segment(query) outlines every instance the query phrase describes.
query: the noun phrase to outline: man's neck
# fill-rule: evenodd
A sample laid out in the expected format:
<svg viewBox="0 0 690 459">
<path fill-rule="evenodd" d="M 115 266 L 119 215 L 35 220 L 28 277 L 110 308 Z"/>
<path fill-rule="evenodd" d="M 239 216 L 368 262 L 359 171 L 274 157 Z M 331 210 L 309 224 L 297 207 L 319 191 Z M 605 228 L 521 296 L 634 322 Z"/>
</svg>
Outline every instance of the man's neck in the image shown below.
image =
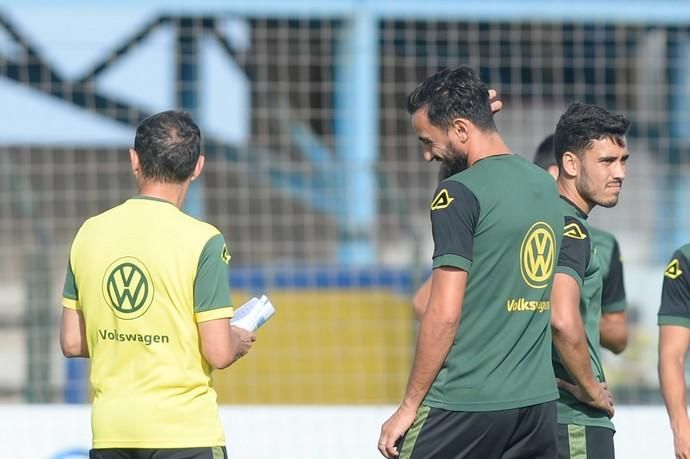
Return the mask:
<svg viewBox="0 0 690 459">
<path fill-rule="evenodd" d="M 468 163 L 470 167 L 482 159 L 493 156 L 512 154 L 509 148 L 497 132 L 493 132 L 483 137 L 468 153 Z"/>
<path fill-rule="evenodd" d="M 173 183 L 147 182 L 139 185 L 139 194 L 143 196 L 149 196 L 171 202 L 177 207 L 181 209 L 184 203 L 184 200 L 188 186 L 186 182 L 181 184 Z"/>
<path fill-rule="evenodd" d="M 586 215 L 589 215 L 594 205 L 584 199 L 576 189 L 574 181 L 565 179 L 560 176 L 557 182 L 558 186 L 559 194 L 575 205 L 578 209 Z"/>
</svg>

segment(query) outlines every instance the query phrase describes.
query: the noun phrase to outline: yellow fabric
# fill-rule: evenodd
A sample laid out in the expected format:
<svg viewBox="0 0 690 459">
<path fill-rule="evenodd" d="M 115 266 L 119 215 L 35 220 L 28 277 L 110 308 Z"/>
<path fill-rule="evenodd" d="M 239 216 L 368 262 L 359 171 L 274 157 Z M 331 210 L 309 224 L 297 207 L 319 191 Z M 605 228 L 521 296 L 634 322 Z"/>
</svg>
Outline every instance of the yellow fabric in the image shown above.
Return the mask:
<svg viewBox="0 0 690 459">
<path fill-rule="evenodd" d="M 62 302 L 64 307 L 70 309 L 75 310 L 79 309 L 78 303 L 76 300 L 68 298 L 63 297 Z"/>
<path fill-rule="evenodd" d="M 134 199 L 86 221 L 73 242 L 70 259 L 78 299 L 63 298 L 63 306 L 81 310 L 85 318 L 88 347 L 91 358 L 90 378 L 94 396 L 92 416 L 93 447 L 173 448 L 218 446 L 225 445 L 224 432 L 219 419 L 215 392 L 211 387 L 211 368 L 200 352 L 194 301 L 194 288 L 200 256 L 207 242 L 219 233 L 215 227 L 189 217 L 167 202 L 139 198 Z M 233 316 L 228 295 L 228 304 L 198 313 L 218 318 Z"/>
<path fill-rule="evenodd" d="M 414 325 L 409 297 L 382 289 L 272 290 L 267 292 L 277 314 L 257 331 L 257 341 L 247 357 L 241 359 L 229 368 L 214 373 L 214 384 L 220 404 L 370 404 L 397 404 L 405 389 L 414 350 Z M 233 291 L 237 304 L 241 304 L 251 296 L 249 292 Z"/>
<path fill-rule="evenodd" d="M 216 319 L 232 317 L 234 313 L 234 309 L 231 307 L 229 308 L 213 309 L 213 310 L 201 312 L 195 314 L 196 321 L 199 323 Z"/>
</svg>

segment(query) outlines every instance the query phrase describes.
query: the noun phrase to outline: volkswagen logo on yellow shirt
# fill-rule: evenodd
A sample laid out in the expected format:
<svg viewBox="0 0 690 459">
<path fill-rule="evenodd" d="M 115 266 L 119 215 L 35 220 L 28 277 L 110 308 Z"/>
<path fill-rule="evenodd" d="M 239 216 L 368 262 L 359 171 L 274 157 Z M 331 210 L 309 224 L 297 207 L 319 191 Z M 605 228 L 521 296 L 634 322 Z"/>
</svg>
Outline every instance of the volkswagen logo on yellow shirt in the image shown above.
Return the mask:
<svg viewBox="0 0 690 459">
<path fill-rule="evenodd" d="M 520 266 L 523 279 L 530 287 L 537 288 L 544 288 L 549 284 L 555 263 L 555 252 L 556 248 L 555 239 L 555 235 L 551 227 L 546 222 L 537 222 L 528 230 L 521 245 L 520 256 Z"/>
<path fill-rule="evenodd" d="M 154 295 L 153 285 L 150 274 L 142 262 L 132 257 L 123 257 L 112 263 L 107 269 L 103 278 L 103 293 L 105 299 L 117 317 L 127 320 L 137 318 L 146 313 L 152 302 Z"/>
</svg>

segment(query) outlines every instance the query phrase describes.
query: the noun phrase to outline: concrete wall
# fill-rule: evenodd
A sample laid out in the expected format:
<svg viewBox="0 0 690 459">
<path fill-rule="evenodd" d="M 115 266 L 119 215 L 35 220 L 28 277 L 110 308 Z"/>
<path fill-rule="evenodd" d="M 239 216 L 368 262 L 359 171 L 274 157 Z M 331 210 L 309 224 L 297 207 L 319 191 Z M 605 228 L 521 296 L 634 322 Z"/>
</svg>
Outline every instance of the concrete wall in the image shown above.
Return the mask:
<svg viewBox="0 0 690 459">
<path fill-rule="evenodd" d="M 243 406 L 221 408 L 221 415 L 226 431 L 229 456 L 233 459 L 305 459 L 340 458 L 375 459 L 380 457 L 376 449 L 380 425 L 395 409 L 390 406 L 337 407 L 329 406 Z M 16 459 L 84 459 L 90 444 L 89 406 L 47 406 L 5 405 L 0 407 L 0 457 Z M 663 406 L 620 406 L 614 419 L 618 430 L 615 437 L 617 457 L 625 459 L 653 459 L 673 458 L 673 441 Z"/>
</svg>

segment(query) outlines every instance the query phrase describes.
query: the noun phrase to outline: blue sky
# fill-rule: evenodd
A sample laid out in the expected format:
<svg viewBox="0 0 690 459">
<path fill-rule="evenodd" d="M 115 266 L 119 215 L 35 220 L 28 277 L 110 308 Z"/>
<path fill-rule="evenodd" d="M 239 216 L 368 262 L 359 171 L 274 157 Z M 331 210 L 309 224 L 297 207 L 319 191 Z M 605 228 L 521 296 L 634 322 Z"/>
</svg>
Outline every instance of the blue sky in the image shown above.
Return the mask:
<svg viewBox="0 0 690 459">
<path fill-rule="evenodd" d="M 64 79 L 77 78 L 155 16 L 157 9 L 143 8 L 125 4 L 125 6 L 82 6 L 78 12 L 55 6 L 16 6 L 2 10 L 23 36 L 33 44 L 41 55 Z M 0 120 L 0 144 L 44 143 L 73 145 L 84 144 L 106 144 L 129 145 L 133 137 L 133 129 L 66 103 L 16 82 L 0 78 Z M 96 86 L 100 92 L 133 104 L 152 113 L 174 107 L 174 37 L 172 28 L 163 25 L 143 43 L 97 78 Z M 223 52 L 214 40 L 207 38 L 201 43 L 201 84 L 199 121 L 206 133 L 230 142 L 240 143 L 246 140 L 249 128 L 249 85 L 241 70 Z M 248 47 L 249 32 L 244 21 L 227 20 L 226 32 L 231 42 L 240 47 Z M 0 53 L 11 59 L 17 57 L 17 48 L 4 32 L 0 29 Z"/>
</svg>

